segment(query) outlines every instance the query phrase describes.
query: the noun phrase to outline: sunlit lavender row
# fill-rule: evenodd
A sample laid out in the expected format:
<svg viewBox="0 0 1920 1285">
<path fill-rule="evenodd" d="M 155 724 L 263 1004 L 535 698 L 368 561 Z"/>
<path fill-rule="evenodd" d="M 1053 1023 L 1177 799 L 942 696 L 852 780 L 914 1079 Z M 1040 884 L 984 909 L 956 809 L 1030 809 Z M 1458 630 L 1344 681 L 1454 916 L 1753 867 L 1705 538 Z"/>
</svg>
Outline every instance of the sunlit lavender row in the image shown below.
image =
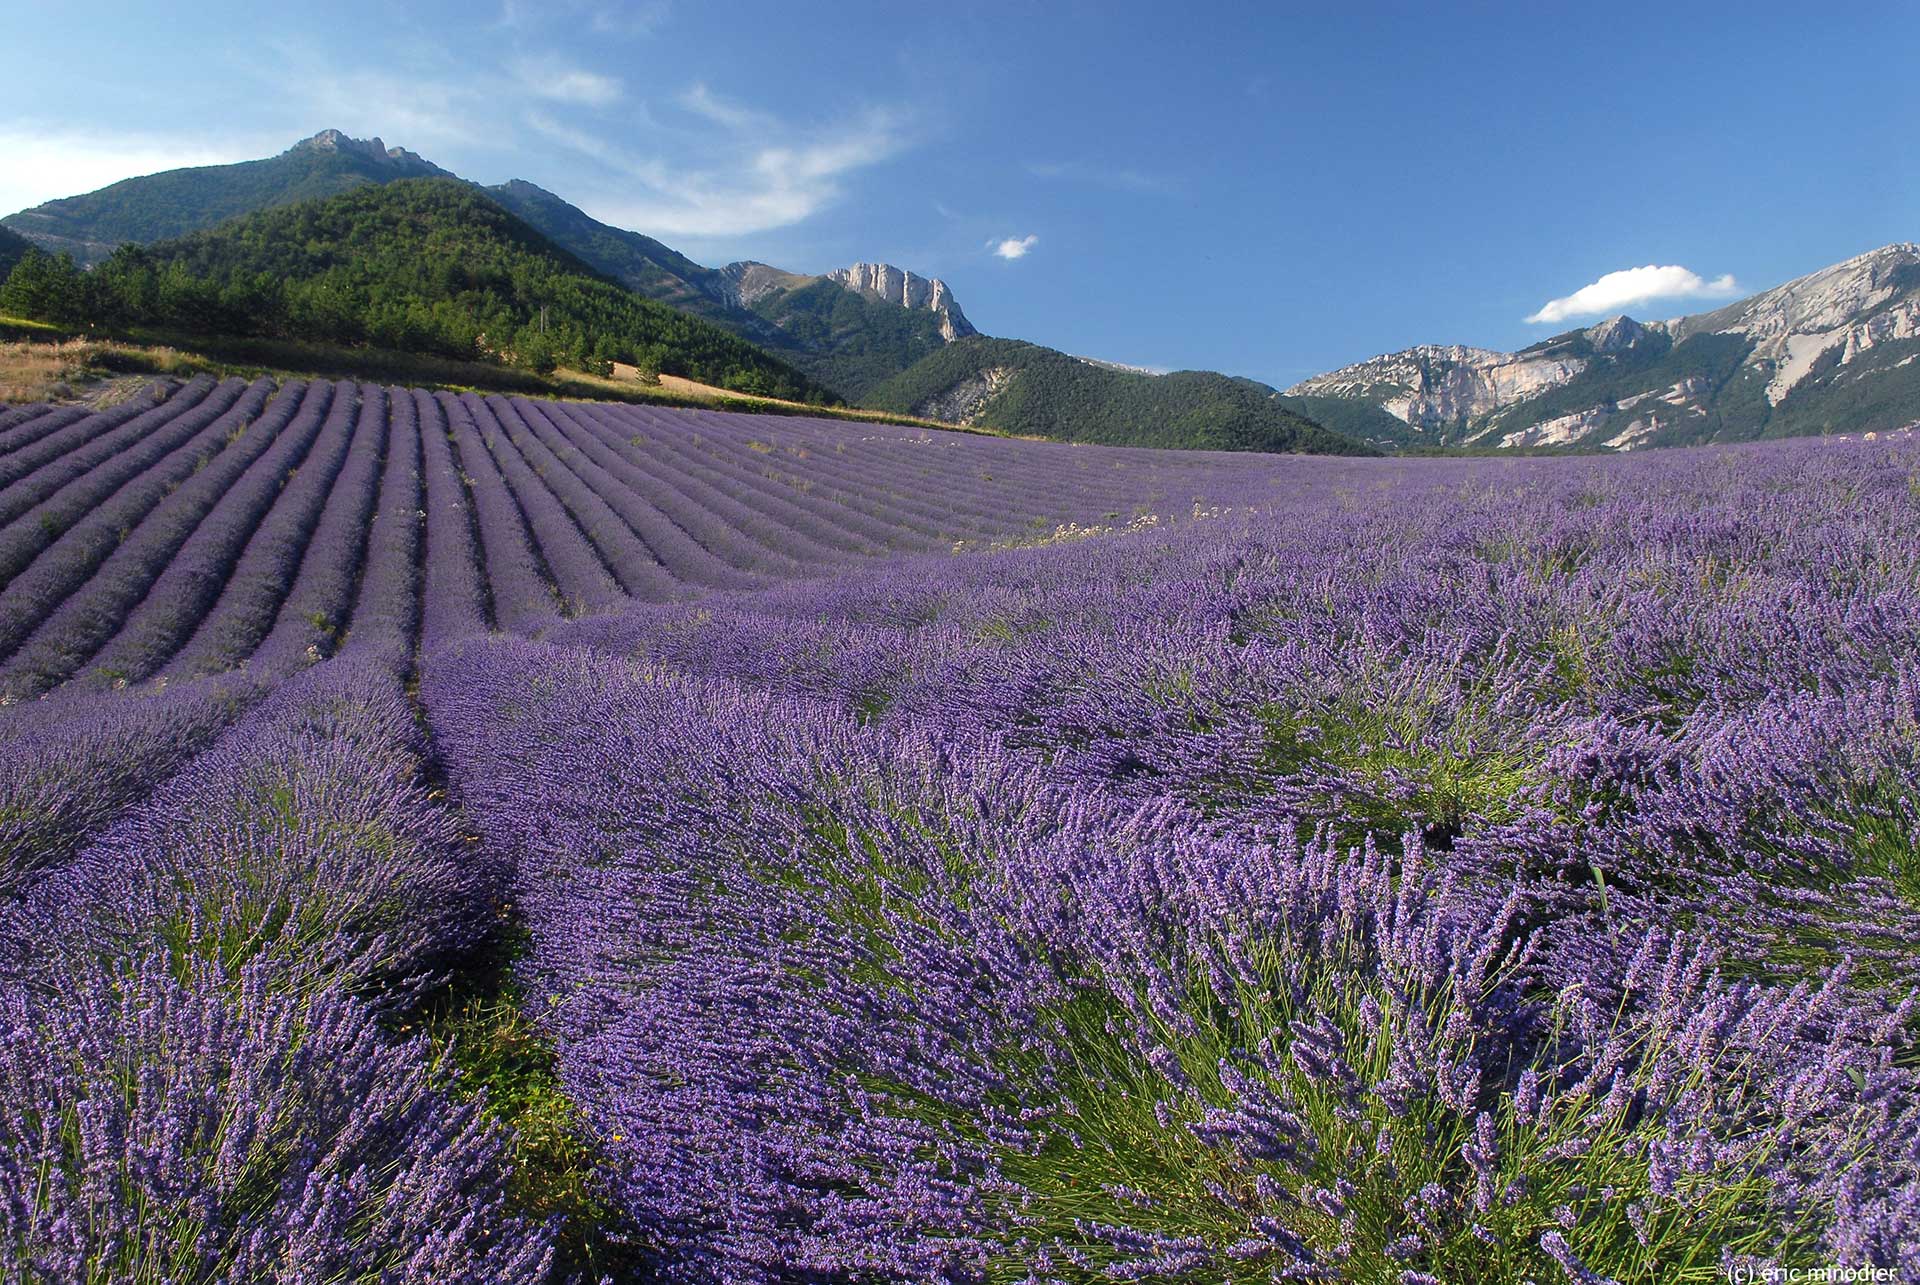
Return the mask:
<svg viewBox="0 0 1920 1285">
<path fill-rule="evenodd" d="M 1828 1262 L 1920 1277 L 1920 651 L 1920 445 L 1905 439 L 1535 460 L 1345 460 L 1152 453 L 857 424 L 332 386 L 197 381 L 97 414 L 24 406 L 0 418 L 0 1275 L 15 1279 L 814 1282 L 1715 1281 L 1731 1266 Z"/>
</svg>

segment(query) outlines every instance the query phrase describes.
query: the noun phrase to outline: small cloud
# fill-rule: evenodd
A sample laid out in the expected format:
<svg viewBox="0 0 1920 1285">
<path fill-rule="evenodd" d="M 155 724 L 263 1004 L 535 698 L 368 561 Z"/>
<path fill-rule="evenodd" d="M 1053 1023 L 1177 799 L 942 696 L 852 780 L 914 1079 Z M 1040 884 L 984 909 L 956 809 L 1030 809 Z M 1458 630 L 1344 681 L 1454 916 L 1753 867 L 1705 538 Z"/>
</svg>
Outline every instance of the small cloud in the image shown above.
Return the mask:
<svg viewBox="0 0 1920 1285">
<path fill-rule="evenodd" d="M 1551 300 L 1524 320 L 1533 324 L 1551 324 L 1577 317 L 1609 315 L 1629 311 L 1659 299 L 1721 299 L 1739 296 L 1741 288 L 1730 273 L 1709 280 L 1680 265 L 1648 265 L 1608 273 L 1565 297 Z"/>
<path fill-rule="evenodd" d="M 536 96 L 554 101 L 587 106 L 609 106 L 624 97 L 624 86 L 620 79 L 564 64 L 554 58 L 524 60 L 515 67 L 515 76 L 522 86 Z"/>
<path fill-rule="evenodd" d="M 1038 241 L 1037 235 L 1029 235 L 1022 238 L 1008 238 L 997 241 L 988 241 L 988 247 L 994 255 L 1008 261 L 1017 260 L 1026 256 Z"/>
</svg>

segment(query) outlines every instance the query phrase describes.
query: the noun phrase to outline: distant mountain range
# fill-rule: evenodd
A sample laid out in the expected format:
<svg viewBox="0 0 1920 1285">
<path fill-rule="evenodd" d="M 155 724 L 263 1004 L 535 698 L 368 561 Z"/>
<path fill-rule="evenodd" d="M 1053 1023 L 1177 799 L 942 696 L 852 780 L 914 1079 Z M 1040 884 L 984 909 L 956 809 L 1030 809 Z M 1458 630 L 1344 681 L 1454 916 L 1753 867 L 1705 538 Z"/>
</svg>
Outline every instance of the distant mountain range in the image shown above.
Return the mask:
<svg viewBox="0 0 1920 1285">
<path fill-rule="evenodd" d="M 601 275 L 640 295 L 730 330 L 805 377 L 851 402 L 1064 438 L 1172 446 L 1218 445 L 1249 449 L 1367 450 L 1321 429 L 1275 399 L 1271 389 L 1211 374 L 1189 373 L 1171 382 L 1032 345 L 981 338 L 946 284 L 885 263 L 861 263 L 819 275 L 797 273 L 749 260 L 711 269 L 644 234 L 610 226 L 533 183 L 519 180 L 476 189 Z M 246 214 L 404 180 L 455 176 L 409 151 L 327 129 L 270 159 L 136 177 L 88 194 L 56 201 L 1 219 L 1 225 L 84 264 L 100 264 L 119 244 L 170 241 Z"/>
<path fill-rule="evenodd" d="M 1392 353 L 1304 381 L 1286 390 L 1289 402 L 1334 429 L 1388 448 L 1427 443 L 1505 448 L 1575 446 L 1619 449 L 1797 435 L 1884 430 L 1920 421 L 1920 246 L 1903 242 L 1866 253 L 1709 313 L 1645 323 L 1623 316 L 1554 337 L 1515 353 L 1451 346 L 1423 346 Z"/>
<path fill-rule="evenodd" d="M 1278 391 L 1260 382 L 1197 370 L 1157 375 L 978 333 L 946 284 L 882 262 L 805 275 L 751 260 L 707 268 L 650 236 L 610 226 L 531 182 L 473 187 L 589 268 L 633 292 L 729 330 L 819 387 L 873 408 L 1042 435 L 1150 444 L 1329 450 L 1428 446 L 1614 448 L 1892 427 L 1920 417 L 1920 254 L 1912 244 L 1887 247 L 1703 316 L 1644 323 L 1623 317 L 1556 336 L 1516 353 L 1432 344 L 1372 359 Z M 412 152 L 328 129 L 273 158 L 134 178 L 0 219 L 0 272 L 23 248 L 10 232 L 91 265 L 120 245 L 170 240 L 246 214 L 401 180 L 457 177 Z"/>
</svg>

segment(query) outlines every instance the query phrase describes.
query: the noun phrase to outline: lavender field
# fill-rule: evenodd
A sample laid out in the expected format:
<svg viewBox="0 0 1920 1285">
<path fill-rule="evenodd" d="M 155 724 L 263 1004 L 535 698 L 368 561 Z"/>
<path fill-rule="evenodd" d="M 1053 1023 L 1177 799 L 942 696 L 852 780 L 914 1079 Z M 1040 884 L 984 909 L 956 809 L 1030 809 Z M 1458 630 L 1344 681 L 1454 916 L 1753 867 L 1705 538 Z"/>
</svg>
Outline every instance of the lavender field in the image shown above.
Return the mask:
<svg viewBox="0 0 1920 1285">
<path fill-rule="evenodd" d="M 1720 1281 L 1731 1265 L 1843 1265 L 1920 1276 L 1920 440 L 1901 437 L 1550 459 L 1328 459 L 1072 446 L 875 425 L 331 385 L 195 380 L 99 413 L 26 405 L 0 414 L 0 1279 L 28 1282 L 493 1281 L 881 1282 Z M 508 1030 L 530 1077 L 476 1054 Z"/>
</svg>

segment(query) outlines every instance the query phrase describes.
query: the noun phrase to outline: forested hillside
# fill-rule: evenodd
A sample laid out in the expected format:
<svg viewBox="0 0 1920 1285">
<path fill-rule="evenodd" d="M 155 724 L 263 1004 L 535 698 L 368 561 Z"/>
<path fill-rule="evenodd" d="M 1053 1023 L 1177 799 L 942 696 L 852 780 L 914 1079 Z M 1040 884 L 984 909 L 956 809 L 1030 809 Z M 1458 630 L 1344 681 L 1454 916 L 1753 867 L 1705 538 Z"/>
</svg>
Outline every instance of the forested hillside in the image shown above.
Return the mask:
<svg viewBox="0 0 1920 1285">
<path fill-rule="evenodd" d="M 60 321 L 359 344 L 459 358 L 483 357 L 545 371 L 558 363 L 603 371 L 616 360 L 750 393 L 802 400 L 829 400 L 828 391 L 732 334 L 688 314 L 633 294 L 605 278 L 471 186 L 453 179 L 418 179 L 356 189 L 332 198 L 262 211 L 180 239 L 147 246 L 124 246 L 89 275 L 35 253 L 20 270 L 37 282 L 30 298 L 10 280 L 9 290 L 20 310 Z"/>
<path fill-rule="evenodd" d="M 1366 454 L 1371 448 L 1331 432 L 1281 404 L 1266 386 L 1210 372 L 1188 371 L 1156 376 L 1114 369 L 1028 343 L 977 336 L 951 343 L 875 389 L 864 401 L 877 409 L 965 421 L 1017 434 L 1113 444 L 1204 449 Z"/>
</svg>

